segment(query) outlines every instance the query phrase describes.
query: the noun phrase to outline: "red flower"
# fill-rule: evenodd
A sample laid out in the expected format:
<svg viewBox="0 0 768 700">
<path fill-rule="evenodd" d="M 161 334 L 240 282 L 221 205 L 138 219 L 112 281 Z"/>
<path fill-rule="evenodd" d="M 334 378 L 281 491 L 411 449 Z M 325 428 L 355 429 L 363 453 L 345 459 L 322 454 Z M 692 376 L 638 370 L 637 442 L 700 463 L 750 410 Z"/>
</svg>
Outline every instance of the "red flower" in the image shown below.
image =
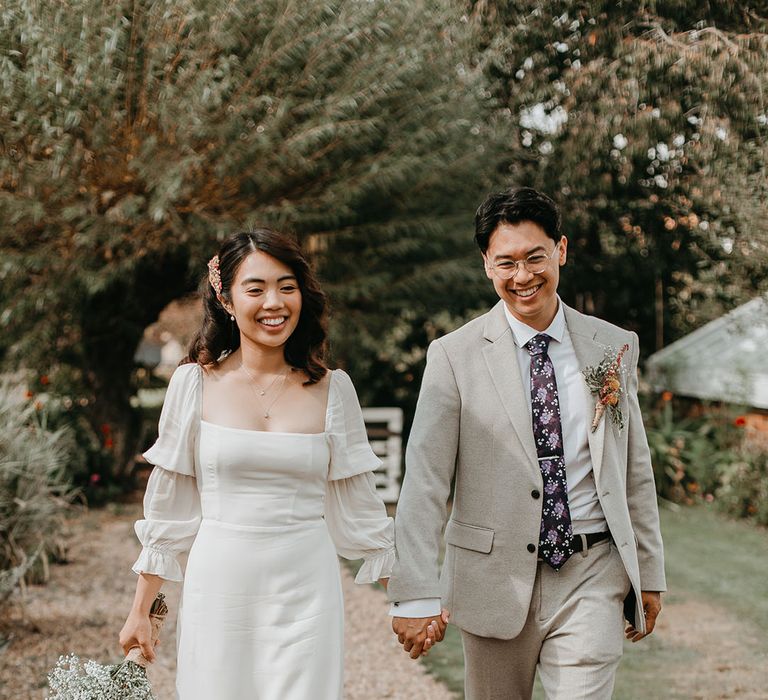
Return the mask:
<svg viewBox="0 0 768 700">
<path fill-rule="evenodd" d="M 738 416 L 734 421 L 734 425 L 737 427 L 742 427 L 746 426 L 747 422 L 747 421 L 745 416 Z"/>
<path fill-rule="evenodd" d="M 27 390 L 25 394 L 25 395 L 27 399 L 31 399 L 34 395 L 34 394 L 31 390 Z"/>
<path fill-rule="evenodd" d="M 93 473 L 92 475 L 91 473 L 89 480 L 91 485 L 95 485 L 99 483 L 101 478 L 99 474 L 95 473 Z"/>
<path fill-rule="evenodd" d="M 100 426 L 100 430 L 104 436 L 109 435 L 111 432 L 111 428 L 109 424 L 105 423 Z"/>
<path fill-rule="evenodd" d="M 107 449 L 111 449 L 114 447 L 114 443 L 111 437 L 107 437 L 104 443 L 104 447 Z"/>
<path fill-rule="evenodd" d="M 46 375 L 41 375 L 39 379 L 41 385 L 45 386 L 49 384 L 50 380 L 48 376 Z"/>
</svg>

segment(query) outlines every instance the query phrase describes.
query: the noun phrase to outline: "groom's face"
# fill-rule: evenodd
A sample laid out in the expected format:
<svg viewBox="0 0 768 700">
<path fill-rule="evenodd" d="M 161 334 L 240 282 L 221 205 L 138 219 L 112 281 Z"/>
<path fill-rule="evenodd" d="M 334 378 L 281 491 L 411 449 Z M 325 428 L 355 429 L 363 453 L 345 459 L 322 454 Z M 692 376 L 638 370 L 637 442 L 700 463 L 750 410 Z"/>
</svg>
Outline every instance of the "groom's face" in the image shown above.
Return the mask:
<svg viewBox="0 0 768 700">
<path fill-rule="evenodd" d="M 535 329 L 542 331 L 546 329 L 554 317 L 558 305 L 556 295 L 559 279 L 559 268 L 566 263 L 567 239 L 563 236 L 557 244 L 539 225 L 529 221 L 514 224 L 502 223 L 495 230 L 489 239 L 489 245 L 484 257 L 486 264 L 486 274 L 493 282 L 496 292 L 517 319 Z M 516 274 L 510 279 L 502 279 L 496 272 L 498 264 L 505 261 L 524 261 L 533 256 L 548 256 L 540 272 L 531 272 L 519 263 Z"/>
</svg>

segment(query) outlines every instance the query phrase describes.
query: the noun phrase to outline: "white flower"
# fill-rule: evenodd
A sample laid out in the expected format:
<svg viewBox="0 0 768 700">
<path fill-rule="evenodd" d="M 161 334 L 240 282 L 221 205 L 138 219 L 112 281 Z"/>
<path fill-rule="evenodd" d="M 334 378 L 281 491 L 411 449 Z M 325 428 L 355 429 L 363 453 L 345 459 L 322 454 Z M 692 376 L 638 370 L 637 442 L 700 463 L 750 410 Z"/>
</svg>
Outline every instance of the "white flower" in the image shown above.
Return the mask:
<svg viewBox="0 0 768 700">
<path fill-rule="evenodd" d="M 623 134 L 619 133 L 613 137 L 613 145 L 616 149 L 623 150 L 628 144 L 628 140 Z"/>
<path fill-rule="evenodd" d="M 668 184 L 667 180 L 664 176 L 659 174 L 654 177 L 654 181 L 657 187 L 662 188 L 662 189 L 667 188 Z"/>
<path fill-rule="evenodd" d="M 524 128 L 538 131 L 545 134 L 555 134 L 559 132 L 561 128 L 568 120 L 568 114 L 565 109 L 561 106 L 554 107 L 548 114 L 543 103 L 537 103 L 531 107 L 521 110 L 519 123 Z"/>
<path fill-rule="evenodd" d="M 718 127 L 715 131 L 715 135 L 719 140 L 724 141 L 728 138 L 728 134 L 727 130 L 722 127 Z"/>
<path fill-rule="evenodd" d="M 524 147 L 528 148 L 532 145 L 533 139 L 531 132 L 525 130 L 522 134 L 522 138 L 521 140 Z"/>
<path fill-rule="evenodd" d="M 671 155 L 669 148 L 666 143 L 661 142 L 656 145 L 655 149 L 656 153 L 656 158 L 661 161 L 665 162 L 669 160 Z"/>
<path fill-rule="evenodd" d="M 676 134 L 673 138 L 672 142 L 675 147 L 678 148 L 682 147 L 685 143 L 685 137 L 681 134 Z"/>
</svg>

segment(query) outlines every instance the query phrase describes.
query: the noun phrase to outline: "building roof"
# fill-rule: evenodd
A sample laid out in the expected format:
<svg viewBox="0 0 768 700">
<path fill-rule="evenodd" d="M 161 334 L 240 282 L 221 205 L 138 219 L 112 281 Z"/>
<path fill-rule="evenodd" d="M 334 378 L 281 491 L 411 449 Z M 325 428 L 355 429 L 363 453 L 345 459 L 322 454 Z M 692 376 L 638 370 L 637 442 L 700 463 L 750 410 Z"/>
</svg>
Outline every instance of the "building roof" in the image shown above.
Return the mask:
<svg viewBox="0 0 768 700">
<path fill-rule="evenodd" d="M 757 297 L 715 320 L 708 323 L 652 355 L 647 361 L 647 379 L 657 391 L 669 390 L 676 394 L 706 400 L 722 401 L 768 410 L 768 363 L 765 358 L 768 353 L 768 298 Z"/>
</svg>

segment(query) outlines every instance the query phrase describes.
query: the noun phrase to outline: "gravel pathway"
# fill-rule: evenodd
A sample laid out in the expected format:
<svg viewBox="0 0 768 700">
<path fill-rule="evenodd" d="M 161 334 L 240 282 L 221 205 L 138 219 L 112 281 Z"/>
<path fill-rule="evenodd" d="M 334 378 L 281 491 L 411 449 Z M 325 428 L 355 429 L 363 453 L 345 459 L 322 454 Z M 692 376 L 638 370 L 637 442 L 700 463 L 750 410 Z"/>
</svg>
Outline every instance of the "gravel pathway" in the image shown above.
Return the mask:
<svg viewBox="0 0 768 700">
<path fill-rule="evenodd" d="M 114 662 L 119 656 L 117 636 L 133 596 L 135 577 L 128 569 L 138 553 L 138 545 L 131 526 L 141 511 L 138 505 L 87 513 L 71 523 L 70 563 L 52 568 L 51 582 L 46 586 L 29 587 L 23 601 L 17 596 L 12 607 L 0 617 L 0 700 L 41 700 L 45 697 L 46 673 L 55 664 L 59 654 L 68 651 L 103 662 Z M 345 700 L 405 699 L 417 696 L 422 700 L 450 700 L 452 695 L 404 653 L 391 632 L 384 593 L 369 586 L 355 586 L 347 567 L 342 567 L 346 615 Z M 175 618 L 167 620 L 157 661 L 149 671 L 158 700 L 173 700 L 175 622 Z M 180 590 L 178 583 L 164 586 L 171 611 L 176 611 Z M 10 644 L 2 650 L 2 640 L 10 637 Z"/>
</svg>

